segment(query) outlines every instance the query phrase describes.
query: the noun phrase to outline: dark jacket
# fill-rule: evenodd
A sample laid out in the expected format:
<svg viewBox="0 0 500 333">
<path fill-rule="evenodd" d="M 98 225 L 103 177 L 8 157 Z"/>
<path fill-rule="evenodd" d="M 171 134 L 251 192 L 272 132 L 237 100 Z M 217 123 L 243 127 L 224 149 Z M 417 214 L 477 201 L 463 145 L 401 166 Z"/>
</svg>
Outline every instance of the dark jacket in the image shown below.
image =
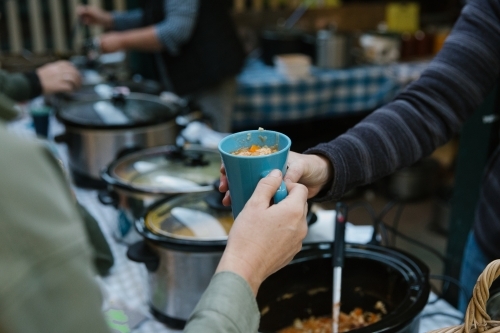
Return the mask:
<svg viewBox="0 0 500 333">
<path fill-rule="evenodd" d="M 168 76 L 176 93 L 180 95 L 191 93 L 218 83 L 225 78 L 236 75 L 243 67 L 245 55 L 243 47 L 237 35 L 236 29 L 223 0 L 201 0 L 195 26 L 191 39 L 182 46 L 179 55 L 173 56 L 164 51 L 162 55 L 166 65 Z M 146 26 L 154 24 L 168 18 L 168 11 L 166 14 L 164 0 L 146 0 L 144 4 L 144 25 Z"/>
</svg>

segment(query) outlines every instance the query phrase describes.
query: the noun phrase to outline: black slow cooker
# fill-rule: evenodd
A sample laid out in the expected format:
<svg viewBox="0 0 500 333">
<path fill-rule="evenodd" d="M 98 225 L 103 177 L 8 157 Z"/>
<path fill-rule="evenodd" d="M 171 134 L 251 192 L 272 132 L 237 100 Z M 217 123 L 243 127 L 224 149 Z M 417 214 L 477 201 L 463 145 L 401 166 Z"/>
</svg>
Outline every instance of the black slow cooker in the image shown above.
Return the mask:
<svg viewBox="0 0 500 333">
<path fill-rule="evenodd" d="M 351 333 L 417 333 L 419 328 L 419 315 L 427 302 L 430 291 L 428 267 L 414 256 L 396 249 L 370 245 L 346 244 L 345 263 L 343 270 L 341 298 L 341 311 L 348 313 L 356 307 L 360 307 L 366 311 L 376 312 L 374 306 L 379 300 L 383 303 L 387 311 L 380 321 L 364 328 L 352 330 Z M 265 280 L 258 291 L 257 300 L 261 313 L 260 332 L 275 332 L 293 324 L 295 319 L 306 319 L 312 316 L 332 316 L 332 284 L 333 276 L 331 262 L 331 243 L 307 244 L 291 263 Z"/>
</svg>

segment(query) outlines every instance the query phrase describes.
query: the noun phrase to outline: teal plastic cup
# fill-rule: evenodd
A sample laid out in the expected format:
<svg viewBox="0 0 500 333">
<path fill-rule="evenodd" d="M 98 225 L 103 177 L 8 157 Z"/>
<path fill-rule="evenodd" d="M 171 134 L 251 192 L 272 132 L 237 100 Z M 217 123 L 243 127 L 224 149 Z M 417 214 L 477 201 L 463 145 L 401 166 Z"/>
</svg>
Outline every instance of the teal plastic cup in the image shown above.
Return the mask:
<svg viewBox="0 0 500 333">
<path fill-rule="evenodd" d="M 278 168 L 284 176 L 286 171 L 287 161 L 291 145 L 291 141 L 289 137 L 279 132 L 264 130 L 252 130 L 235 133 L 228 136 L 221 140 L 218 147 L 226 172 L 231 197 L 233 217 L 236 218 L 252 195 L 259 181 L 271 171 Z M 232 153 L 241 148 L 248 147 L 252 145 L 277 147 L 277 152 L 268 155 L 258 156 L 247 156 L 233 155 Z M 277 203 L 287 196 L 286 184 L 282 182 L 274 197 L 274 203 Z"/>
<path fill-rule="evenodd" d="M 34 108 L 36 107 L 30 109 L 30 113 L 32 118 L 34 128 L 36 133 L 39 137 L 46 138 L 49 132 L 50 116 L 52 109 L 47 106 L 41 106 Z"/>
</svg>

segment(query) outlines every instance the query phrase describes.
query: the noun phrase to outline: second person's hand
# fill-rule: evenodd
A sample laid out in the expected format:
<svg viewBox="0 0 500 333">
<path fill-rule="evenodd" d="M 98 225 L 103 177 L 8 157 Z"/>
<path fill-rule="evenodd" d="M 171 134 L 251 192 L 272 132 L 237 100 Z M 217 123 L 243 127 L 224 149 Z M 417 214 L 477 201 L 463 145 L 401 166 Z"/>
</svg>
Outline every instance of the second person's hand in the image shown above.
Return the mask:
<svg viewBox="0 0 500 333">
<path fill-rule="evenodd" d="M 288 168 L 286 173 L 284 179 L 296 183 L 300 183 L 306 186 L 308 190 L 308 198 L 311 198 L 317 195 L 323 187 L 327 186 L 332 181 L 334 172 L 331 163 L 327 158 L 320 155 L 306 154 L 300 154 L 290 151 L 288 159 Z M 231 201 L 226 172 L 224 165 L 221 165 L 220 172 L 220 182 L 219 191 L 226 194 L 225 195 L 222 201 L 225 206 L 231 206 Z"/>
<path fill-rule="evenodd" d="M 275 170 L 259 182 L 252 196 L 236 219 L 230 232 L 227 245 L 216 272 L 225 271 L 231 271 L 241 276 L 247 281 L 254 292 L 256 294 L 261 283 L 270 275 L 286 265 L 302 247 L 302 241 L 307 233 L 307 190 L 303 185 L 287 182 L 288 196 L 277 204 L 270 205 L 271 200 L 282 182 L 282 175 L 279 170 Z"/>
<path fill-rule="evenodd" d="M 79 72 L 69 61 L 57 61 L 42 66 L 37 69 L 36 72 L 41 84 L 43 93 L 48 94 L 60 92 L 70 92 L 78 89 L 81 85 L 81 77 Z"/>
</svg>

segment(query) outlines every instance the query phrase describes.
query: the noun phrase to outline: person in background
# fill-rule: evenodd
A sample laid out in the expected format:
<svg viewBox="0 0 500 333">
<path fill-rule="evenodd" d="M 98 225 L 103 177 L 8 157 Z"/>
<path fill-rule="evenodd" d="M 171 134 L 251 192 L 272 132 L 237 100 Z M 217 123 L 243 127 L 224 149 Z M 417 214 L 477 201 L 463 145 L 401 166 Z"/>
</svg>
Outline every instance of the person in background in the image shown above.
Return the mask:
<svg viewBox="0 0 500 333">
<path fill-rule="evenodd" d="M 294 182 L 300 182 L 308 187 L 309 197 L 319 201 L 340 199 L 344 193 L 357 186 L 370 183 L 403 167 L 411 165 L 423 157 L 432 153 L 437 147 L 446 143 L 454 134 L 458 133 L 465 120 L 473 114 L 498 81 L 500 70 L 500 1 L 480 0 L 469 0 L 441 50 L 418 79 L 411 84 L 390 103 L 379 108 L 347 132 L 335 139 L 307 150 L 302 154 L 290 153 L 287 172 L 284 178 Z M 464 251 L 460 280 L 470 296 L 479 275 L 490 262 L 500 257 L 500 147 L 496 148 L 486 168 L 480 198 L 476 209 L 475 220 Z M 228 190 L 228 184 L 222 167 L 220 190 L 224 192 Z M 469 300 L 461 293 L 458 308 L 464 312 Z M 224 203 L 230 205 L 230 195 L 227 191 Z"/>
<path fill-rule="evenodd" d="M 31 72 L 23 73 L 10 73 L 0 69 L 0 118 L 11 119 L 17 116 L 18 112 L 14 107 L 15 103 L 29 100 L 43 94 L 49 94 L 59 92 L 70 92 L 80 87 L 81 83 L 81 78 L 77 69 L 69 61 L 56 61 L 42 66 Z"/>
<path fill-rule="evenodd" d="M 122 50 L 133 50 L 156 53 L 157 64 L 161 79 L 166 88 L 181 96 L 191 98 L 199 105 L 203 113 L 212 118 L 212 129 L 221 132 L 231 132 L 232 112 L 236 90 L 236 76 L 243 67 L 245 54 L 228 10 L 223 0 L 202 1 L 198 0 L 141 0 L 142 8 L 122 13 L 111 13 L 93 6 L 81 6 L 76 10 L 80 20 L 86 25 L 100 25 L 109 30 L 115 30 L 99 36 L 101 51 L 106 53 Z"/>
</svg>

